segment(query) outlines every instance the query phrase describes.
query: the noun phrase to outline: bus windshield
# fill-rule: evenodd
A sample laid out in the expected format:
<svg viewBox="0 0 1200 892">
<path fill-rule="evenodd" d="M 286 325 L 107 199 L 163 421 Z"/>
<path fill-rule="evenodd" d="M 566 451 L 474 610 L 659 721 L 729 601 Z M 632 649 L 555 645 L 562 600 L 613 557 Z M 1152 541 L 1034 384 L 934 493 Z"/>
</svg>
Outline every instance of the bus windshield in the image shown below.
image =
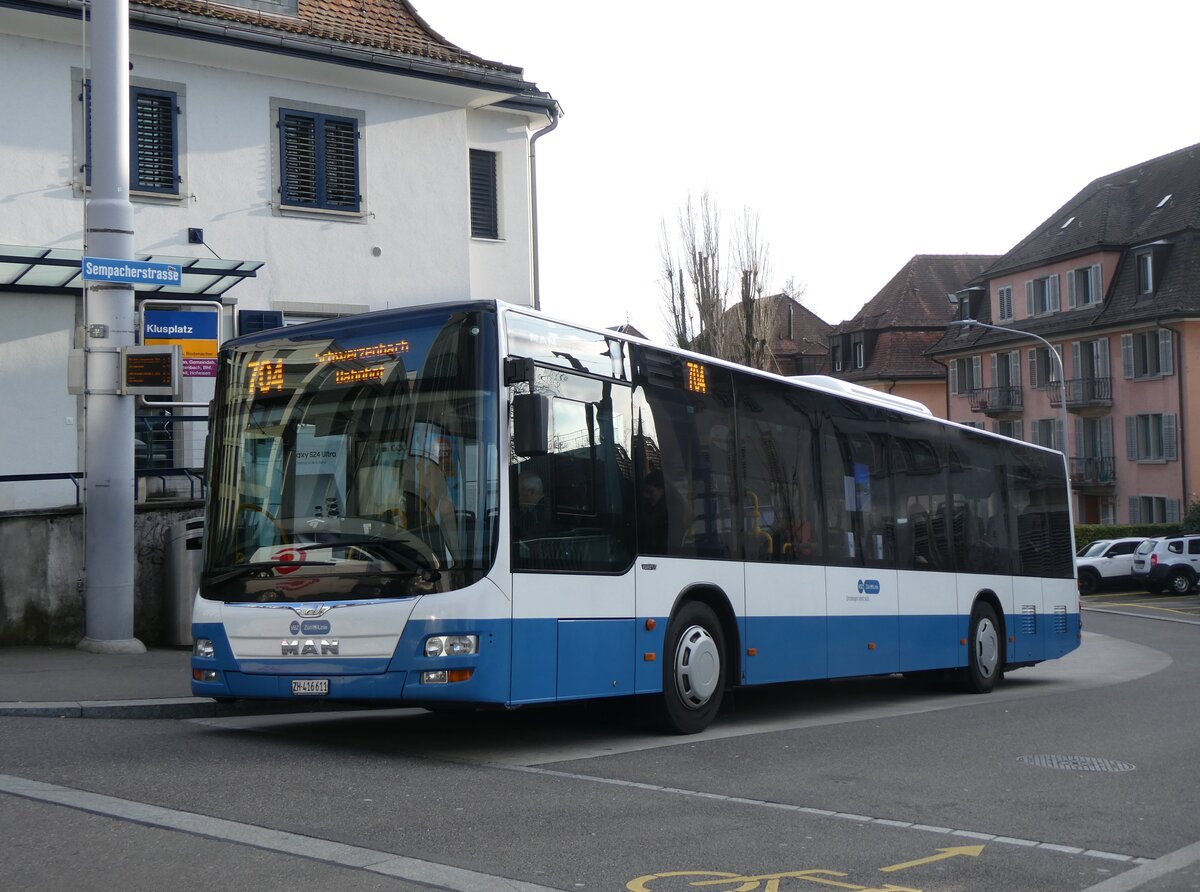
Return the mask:
<svg viewBox="0 0 1200 892">
<path fill-rule="evenodd" d="M 212 420 L 202 597 L 231 602 L 254 602 L 401 597 L 460 588 L 479 579 L 490 567 L 494 556 L 498 494 L 497 398 L 494 312 L 428 309 L 281 329 L 226 348 L 222 353 Z"/>
</svg>

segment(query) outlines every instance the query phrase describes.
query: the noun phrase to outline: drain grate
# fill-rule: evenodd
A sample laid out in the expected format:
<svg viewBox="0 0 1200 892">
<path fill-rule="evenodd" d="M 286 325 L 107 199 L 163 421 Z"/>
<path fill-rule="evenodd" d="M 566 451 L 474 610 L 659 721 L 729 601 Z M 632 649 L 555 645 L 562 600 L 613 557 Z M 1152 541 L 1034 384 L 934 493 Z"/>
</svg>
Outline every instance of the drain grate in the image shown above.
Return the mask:
<svg viewBox="0 0 1200 892">
<path fill-rule="evenodd" d="M 1115 760 L 1084 756 L 1050 755 L 1026 755 L 1017 758 L 1019 762 L 1037 767 L 1082 771 L 1119 772 L 1135 770 L 1135 765 Z"/>
</svg>

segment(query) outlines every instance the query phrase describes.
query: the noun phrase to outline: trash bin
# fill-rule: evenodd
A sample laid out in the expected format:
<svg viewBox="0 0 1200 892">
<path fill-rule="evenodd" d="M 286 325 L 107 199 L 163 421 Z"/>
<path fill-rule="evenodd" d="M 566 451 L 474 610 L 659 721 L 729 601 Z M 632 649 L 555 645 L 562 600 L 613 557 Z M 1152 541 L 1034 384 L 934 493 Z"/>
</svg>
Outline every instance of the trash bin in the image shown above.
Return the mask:
<svg viewBox="0 0 1200 892">
<path fill-rule="evenodd" d="M 163 609 L 163 639 L 165 643 L 175 645 L 191 645 L 193 641 L 191 630 L 192 608 L 200 577 L 203 539 L 203 517 L 195 517 L 174 524 L 169 528 L 165 537 L 165 591 Z"/>
</svg>

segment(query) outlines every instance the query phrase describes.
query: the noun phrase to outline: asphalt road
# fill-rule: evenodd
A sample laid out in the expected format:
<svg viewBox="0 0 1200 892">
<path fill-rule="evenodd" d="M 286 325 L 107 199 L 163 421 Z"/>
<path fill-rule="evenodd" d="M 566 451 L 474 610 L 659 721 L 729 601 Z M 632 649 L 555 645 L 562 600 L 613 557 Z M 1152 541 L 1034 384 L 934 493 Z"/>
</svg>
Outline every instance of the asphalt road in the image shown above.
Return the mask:
<svg viewBox="0 0 1200 892">
<path fill-rule="evenodd" d="M 819 889 L 1006 890 L 1200 889 L 1200 695 L 1200 622 L 1147 603 L 1128 608 L 1128 599 L 1084 612 L 1085 646 L 1065 660 L 1013 673 L 993 695 L 973 696 L 923 688 L 898 677 L 742 691 L 708 732 L 685 738 L 649 734 L 621 703 L 500 713 L 431 714 L 415 710 L 179 720 L 0 719 L 0 825 L 5 829 L 4 889 L 292 889 L 296 888 L 650 892 Z"/>
</svg>

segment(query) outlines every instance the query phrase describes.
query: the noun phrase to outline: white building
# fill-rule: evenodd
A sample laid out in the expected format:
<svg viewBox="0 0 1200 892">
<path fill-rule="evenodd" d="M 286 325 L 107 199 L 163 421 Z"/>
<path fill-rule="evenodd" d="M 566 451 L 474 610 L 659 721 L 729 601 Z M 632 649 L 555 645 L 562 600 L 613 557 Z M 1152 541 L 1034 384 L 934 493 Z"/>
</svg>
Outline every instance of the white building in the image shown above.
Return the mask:
<svg viewBox="0 0 1200 892">
<path fill-rule="evenodd" d="M 532 155 L 537 136 L 557 124 L 558 105 L 513 67 L 475 57 L 441 38 L 402 0 L 226 0 L 130 0 L 131 179 L 136 255 L 184 264 L 184 286 L 156 293 L 138 288 L 141 300 L 219 301 L 222 338 L 272 318 L 241 311 L 277 311 L 287 322 L 430 301 L 488 297 L 526 304 L 536 303 L 536 225 Z M 83 338 L 80 278 L 89 155 L 87 75 L 88 39 L 79 0 L 0 0 L 0 397 L 0 476 L 80 471 L 82 397 L 68 394 L 68 353 Z M 176 418 L 171 436 L 159 442 L 153 421 L 137 434 L 145 462 L 198 467 L 204 424 L 181 425 Z M 75 485 L 62 481 L 0 482 L 0 510 L 73 503 Z M 211 393 L 211 378 L 186 380 L 184 398 L 204 402 Z"/>
</svg>

